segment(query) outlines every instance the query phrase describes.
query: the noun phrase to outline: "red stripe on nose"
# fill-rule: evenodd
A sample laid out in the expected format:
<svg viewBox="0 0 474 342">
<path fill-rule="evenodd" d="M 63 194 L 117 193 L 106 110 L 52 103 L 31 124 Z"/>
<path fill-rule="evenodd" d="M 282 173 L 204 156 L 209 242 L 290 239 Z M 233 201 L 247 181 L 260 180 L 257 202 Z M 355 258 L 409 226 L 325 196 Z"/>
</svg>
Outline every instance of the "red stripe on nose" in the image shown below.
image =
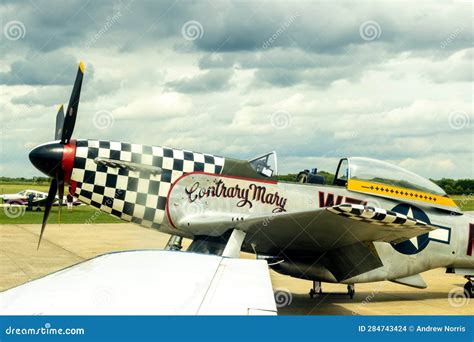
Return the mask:
<svg viewBox="0 0 474 342">
<path fill-rule="evenodd" d="M 75 140 L 71 140 L 68 144 L 64 145 L 62 161 L 62 168 L 64 172 L 64 179 L 65 183 L 69 183 L 72 171 L 74 165 L 74 161 L 76 152 L 76 142 Z"/>
</svg>

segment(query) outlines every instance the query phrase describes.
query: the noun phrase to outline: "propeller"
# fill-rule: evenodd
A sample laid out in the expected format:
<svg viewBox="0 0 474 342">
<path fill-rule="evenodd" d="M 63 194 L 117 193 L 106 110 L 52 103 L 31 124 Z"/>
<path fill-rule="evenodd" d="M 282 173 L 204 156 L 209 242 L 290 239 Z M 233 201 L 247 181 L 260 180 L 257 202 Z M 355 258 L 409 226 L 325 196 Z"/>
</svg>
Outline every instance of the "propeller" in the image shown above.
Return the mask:
<svg viewBox="0 0 474 342">
<path fill-rule="evenodd" d="M 44 231 L 45 231 L 46 224 L 51 210 L 52 205 L 54 201 L 58 185 L 57 184 L 57 179 L 53 178 L 49 189 L 48 194 L 45 205 L 45 210 L 42 223 L 40 235 L 37 247 L 37 249 L 39 249 Z"/>
<path fill-rule="evenodd" d="M 59 199 L 58 204 L 59 202 L 58 222 L 60 223 L 62 204 L 63 197 L 64 193 L 64 173 L 62 168 L 58 168 L 57 175 L 56 179 L 58 184 L 58 195 Z M 62 137 L 63 128 L 64 124 L 64 107 L 61 103 L 61 105 L 56 116 L 56 123 L 55 140 L 60 140 Z"/>
<path fill-rule="evenodd" d="M 58 221 L 59 225 L 61 221 L 61 213 L 63 200 L 64 192 L 64 172 L 62 168 L 58 168 L 57 177 L 56 177 L 58 189 Z"/>
<path fill-rule="evenodd" d="M 72 165 L 65 162 L 65 157 L 70 156 L 71 144 L 71 137 L 74 130 L 79 103 L 84 71 L 84 64 L 81 60 L 78 70 L 65 116 L 63 106 L 61 105 L 56 116 L 55 142 L 40 145 L 36 147 L 30 152 L 29 157 L 34 166 L 52 178 L 45 205 L 45 209 L 39 239 L 37 249 L 39 249 L 49 215 L 57 193 L 58 197 L 59 211 L 59 217 L 60 217 L 64 194 L 64 187 L 66 178 L 68 178 L 72 169 Z"/>
<path fill-rule="evenodd" d="M 81 60 L 76 77 L 76 78 L 67 109 L 63 127 L 62 131 L 61 144 L 68 144 L 72 135 L 74 128 L 76 119 L 80 96 L 83 78 L 84 69 L 84 65 Z"/>
<path fill-rule="evenodd" d="M 64 112 L 63 105 L 61 105 L 56 116 L 56 123 L 55 140 L 60 140 L 62 136 L 64 121 Z"/>
</svg>

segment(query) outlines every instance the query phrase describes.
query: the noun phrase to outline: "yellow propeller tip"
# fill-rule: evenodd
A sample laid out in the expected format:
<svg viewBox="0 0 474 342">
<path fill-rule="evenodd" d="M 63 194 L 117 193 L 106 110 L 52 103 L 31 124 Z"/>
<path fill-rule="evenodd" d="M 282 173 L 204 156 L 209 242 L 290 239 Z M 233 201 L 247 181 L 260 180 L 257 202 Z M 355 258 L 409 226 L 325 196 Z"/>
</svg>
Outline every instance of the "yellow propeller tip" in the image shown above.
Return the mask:
<svg viewBox="0 0 474 342">
<path fill-rule="evenodd" d="M 79 64 L 79 67 L 82 73 L 84 73 L 84 67 L 85 69 L 84 62 L 81 60 Z"/>
</svg>

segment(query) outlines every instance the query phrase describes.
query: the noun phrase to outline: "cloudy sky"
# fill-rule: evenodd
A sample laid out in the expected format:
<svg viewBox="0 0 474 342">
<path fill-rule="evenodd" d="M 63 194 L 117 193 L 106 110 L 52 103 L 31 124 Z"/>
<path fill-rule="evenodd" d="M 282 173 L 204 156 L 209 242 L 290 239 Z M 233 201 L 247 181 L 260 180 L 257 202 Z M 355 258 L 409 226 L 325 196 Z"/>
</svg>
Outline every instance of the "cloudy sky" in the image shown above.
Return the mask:
<svg viewBox="0 0 474 342">
<path fill-rule="evenodd" d="M 79 59 L 85 60 L 86 70 L 74 137 L 107 139 L 181 148 L 246 159 L 273 150 L 277 150 L 280 174 L 312 167 L 333 171 L 339 158 L 347 156 L 366 156 L 393 162 L 427 177 L 474 178 L 473 58 L 473 10 L 471 1 L 393 1 L 389 2 L 321 1 L 300 2 L 210 1 L 33 1 L 4 1 L 0 6 L 1 27 L 0 104 L 1 121 L 0 152 L 0 176 L 31 176 L 39 174 L 28 161 L 28 151 L 36 145 L 53 139 L 55 115 L 59 104 L 68 102 Z"/>
</svg>

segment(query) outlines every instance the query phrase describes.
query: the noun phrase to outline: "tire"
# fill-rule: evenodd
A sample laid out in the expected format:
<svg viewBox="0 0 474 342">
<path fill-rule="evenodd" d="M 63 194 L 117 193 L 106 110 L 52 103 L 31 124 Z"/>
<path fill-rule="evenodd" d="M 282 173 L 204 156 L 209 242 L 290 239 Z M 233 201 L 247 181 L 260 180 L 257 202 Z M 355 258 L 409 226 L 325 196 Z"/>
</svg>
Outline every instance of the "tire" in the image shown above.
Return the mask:
<svg viewBox="0 0 474 342">
<path fill-rule="evenodd" d="M 464 286 L 464 291 L 467 297 L 472 298 L 474 298 L 474 287 L 471 281 L 468 281 Z"/>
</svg>

